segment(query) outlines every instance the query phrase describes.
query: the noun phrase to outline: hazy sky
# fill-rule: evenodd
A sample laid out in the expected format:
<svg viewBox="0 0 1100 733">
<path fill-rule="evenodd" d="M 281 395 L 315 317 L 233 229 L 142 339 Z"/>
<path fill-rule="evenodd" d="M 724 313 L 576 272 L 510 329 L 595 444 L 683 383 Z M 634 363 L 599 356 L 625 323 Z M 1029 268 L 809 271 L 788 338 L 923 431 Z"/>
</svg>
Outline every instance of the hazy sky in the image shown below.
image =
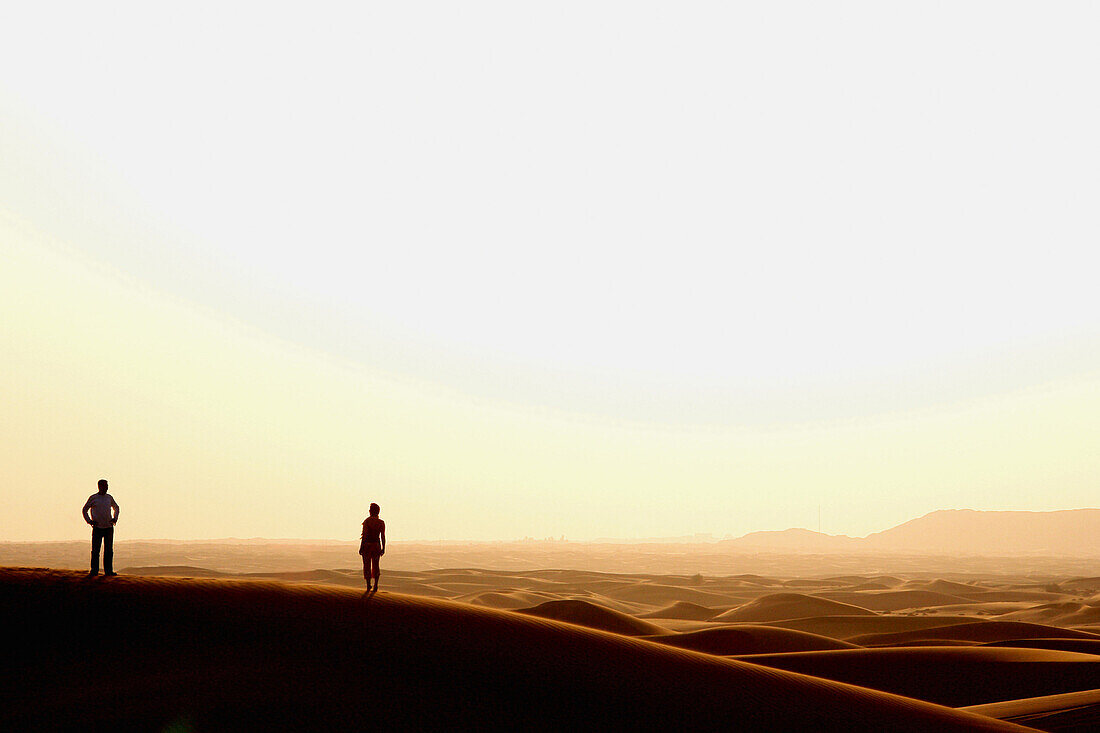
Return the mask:
<svg viewBox="0 0 1100 733">
<path fill-rule="evenodd" d="M 310 4 L 289 12 L 266 4 L 28 3 L 0 9 L 0 462 L 5 472 L 0 540 L 83 538 L 79 507 L 104 476 L 122 508 L 119 538 L 355 537 L 369 501 L 380 502 L 393 539 L 718 535 L 801 526 L 837 533 L 865 535 L 938 508 L 1055 509 L 1095 506 L 1100 466 L 1100 299 L 1097 295 L 1100 100 L 1094 92 L 1100 10 L 1094 3 L 939 2 L 482 2 Z"/>
</svg>

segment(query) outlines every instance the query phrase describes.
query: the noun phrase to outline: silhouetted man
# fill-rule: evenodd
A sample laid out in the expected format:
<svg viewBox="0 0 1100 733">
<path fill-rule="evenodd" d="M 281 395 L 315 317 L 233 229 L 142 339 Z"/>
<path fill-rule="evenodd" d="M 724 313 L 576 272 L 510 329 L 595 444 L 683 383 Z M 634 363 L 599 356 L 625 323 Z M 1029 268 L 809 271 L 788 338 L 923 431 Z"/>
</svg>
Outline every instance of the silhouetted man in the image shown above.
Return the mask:
<svg viewBox="0 0 1100 733">
<path fill-rule="evenodd" d="M 113 569 L 113 540 L 114 528 L 120 513 L 119 507 L 111 495 L 107 494 L 108 482 L 101 478 L 98 482 L 98 492 L 90 496 L 84 506 L 82 512 L 85 521 L 92 526 L 92 543 L 90 576 L 98 575 L 100 548 L 101 542 L 104 550 L 103 559 L 104 576 L 117 576 Z"/>
<path fill-rule="evenodd" d="M 373 578 L 373 590 L 377 592 L 380 575 L 379 561 L 385 550 L 386 537 L 384 521 L 379 518 L 380 508 L 378 504 L 372 503 L 369 509 L 370 515 L 363 523 L 363 530 L 359 554 L 363 556 L 364 570 L 364 577 L 367 582 L 367 588 L 368 594 L 372 589 L 371 583 Z"/>
</svg>

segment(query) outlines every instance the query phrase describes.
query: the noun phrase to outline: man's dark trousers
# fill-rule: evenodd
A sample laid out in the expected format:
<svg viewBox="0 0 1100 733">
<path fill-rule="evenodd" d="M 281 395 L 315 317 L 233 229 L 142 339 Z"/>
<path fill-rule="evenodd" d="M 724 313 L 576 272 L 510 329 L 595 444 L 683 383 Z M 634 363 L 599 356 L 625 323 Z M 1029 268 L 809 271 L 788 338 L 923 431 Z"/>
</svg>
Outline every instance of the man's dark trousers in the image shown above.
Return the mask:
<svg viewBox="0 0 1100 733">
<path fill-rule="evenodd" d="M 100 544 L 103 543 L 103 567 L 105 575 L 113 573 L 113 541 L 114 527 L 103 528 L 93 527 L 92 532 L 91 573 L 96 575 L 99 571 Z"/>
</svg>

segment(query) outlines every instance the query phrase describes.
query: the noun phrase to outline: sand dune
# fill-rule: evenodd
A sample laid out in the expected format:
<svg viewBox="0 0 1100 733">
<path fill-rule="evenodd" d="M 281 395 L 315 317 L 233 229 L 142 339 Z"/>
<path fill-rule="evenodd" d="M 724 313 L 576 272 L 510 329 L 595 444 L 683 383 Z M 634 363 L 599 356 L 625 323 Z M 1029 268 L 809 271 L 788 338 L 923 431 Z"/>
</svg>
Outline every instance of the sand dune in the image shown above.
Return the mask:
<svg viewBox="0 0 1100 733">
<path fill-rule="evenodd" d="M 896 645 L 908 648 L 923 647 L 932 647 L 953 646 L 966 647 L 983 646 L 982 642 L 964 640 L 944 639 L 931 639 L 929 640 L 917 640 L 901 645 Z M 888 647 L 876 646 L 871 648 L 886 648 Z"/>
<path fill-rule="evenodd" d="M 654 605 L 678 602 L 686 602 L 700 605 L 719 606 L 728 606 L 739 602 L 738 598 L 723 594 L 679 586 L 650 583 L 640 584 L 633 582 L 604 590 L 603 595 L 618 600 L 638 602 Z"/>
<path fill-rule="evenodd" d="M 1038 604 L 1021 604 L 1027 607 L 1017 608 L 1005 614 L 1000 620 L 1011 620 L 1038 623 L 1055 622 L 1090 608 L 1082 603 L 1072 601 Z M 1100 620 L 1099 615 L 1096 620 Z"/>
<path fill-rule="evenodd" d="M 930 581 L 918 580 L 909 580 L 901 584 L 901 588 L 924 590 L 966 597 L 970 594 L 983 592 L 988 589 L 980 586 L 938 578 Z"/>
<path fill-rule="evenodd" d="M 729 576 L 732 579 L 737 580 L 746 585 L 762 587 L 777 587 L 782 585 L 783 581 L 778 578 L 764 576 L 752 573 L 742 573 Z"/>
<path fill-rule="evenodd" d="M 561 621 L 587 627 L 630 636 L 657 635 L 668 633 L 668 629 L 620 612 L 587 601 L 577 599 L 548 601 L 532 608 L 516 609 L 516 613 Z"/>
<path fill-rule="evenodd" d="M 854 616 L 864 615 L 873 616 L 874 612 L 861 607 L 804 594 L 786 593 L 768 595 L 727 611 L 713 618 L 714 621 L 764 622 L 786 620 L 828 615 L 835 616 L 847 615 Z"/>
<path fill-rule="evenodd" d="M 846 586 L 853 586 L 867 584 L 872 584 L 880 586 L 884 588 L 892 588 L 901 585 L 904 581 L 898 577 L 883 575 L 835 575 L 824 578 L 826 580 L 833 581 Z"/>
<path fill-rule="evenodd" d="M 990 589 L 982 593 L 973 593 L 968 596 L 973 600 L 983 602 L 1031 602 L 1036 604 L 1058 602 L 1070 599 L 1066 594 L 1020 589 Z"/>
<path fill-rule="evenodd" d="M 1100 655 L 1100 639 L 1062 638 L 1046 638 L 1044 639 L 1017 639 L 1004 641 L 988 642 L 981 645 L 985 646 L 1029 648 L 1057 650 Z"/>
<path fill-rule="evenodd" d="M 1048 731 L 1100 731 L 1100 689 L 1029 698 L 966 707 L 960 709 Z"/>
<path fill-rule="evenodd" d="M 721 655 L 735 655 L 856 648 L 856 645 L 827 637 L 776 627 L 748 625 L 736 625 L 681 633 L 642 637 L 646 640 L 686 649 Z"/>
<path fill-rule="evenodd" d="M 745 573 L 734 576 L 605 572 L 565 569 L 501 570 L 445 567 L 425 570 L 384 569 L 382 599 L 416 602 L 456 601 L 470 612 L 525 619 L 524 623 L 558 625 L 587 633 L 610 632 L 619 638 L 678 652 L 706 653 L 717 659 L 735 656 L 785 669 L 793 664 L 807 665 L 803 671 L 945 702 L 952 688 L 945 680 L 959 680 L 956 693 L 967 703 L 1080 689 L 1067 681 L 1070 670 L 1088 670 L 1075 678 L 1092 687 L 1091 668 L 1081 666 L 1081 657 L 1100 662 L 1100 597 L 1090 597 L 1094 578 L 1054 576 L 1025 572 L 981 576 L 957 572 L 939 578 L 932 574 L 836 573 L 804 578 Z M 252 557 L 239 574 L 185 563 L 157 566 L 136 563 L 125 572 L 135 577 L 173 576 L 163 583 L 190 583 L 179 578 L 247 579 L 249 587 L 274 587 L 306 593 L 321 589 L 344 594 L 363 588 L 360 567 L 255 571 Z M 872 657 L 848 656 L 842 663 L 827 657 L 811 660 L 794 653 L 826 654 L 841 650 L 876 652 Z M 122 588 L 139 579 L 125 576 L 107 581 Z M 1068 654 L 1075 657 L 1023 657 L 1019 654 Z M 1028 685 L 1011 679 L 1014 674 L 1033 679 Z M 299 612 L 293 604 L 286 607 L 289 617 Z M 832 558 L 835 569 L 843 566 L 842 558 Z M 209 613 L 209 606 L 198 606 L 196 613 Z"/>
<path fill-rule="evenodd" d="M 127 567 L 121 570 L 123 575 L 146 576 L 171 576 L 195 578 L 206 578 L 227 577 L 231 574 L 194 566 L 175 565 L 169 566 Z"/>
<path fill-rule="evenodd" d="M 1074 626 L 1095 624 L 1100 622 L 1100 606 L 1074 602 L 1062 602 L 1058 603 L 1044 604 L 1027 609 L 1020 610 L 1004 615 L 1004 619 L 1042 623 L 1055 623 L 1066 626 Z"/>
<path fill-rule="evenodd" d="M 786 595 L 815 599 L 816 606 L 762 613 L 759 606 L 778 605 L 767 596 L 784 596 L 778 589 L 799 586 L 799 580 L 747 575 L 728 577 L 634 575 L 568 570 L 553 570 L 522 572 L 467 569 L 386 572 L 385 587 L 395 591 L 510 609 L 530 607 L 549 600 L 583 600 L 639 618 L 681 617 L 685 620 L 714 619 L 718 622 L 776 623 L 774 615 L 804 614 L 815 609 L 850 614 L 851 610 L 819 605 L 830 600 L 887 615 L 958 616 L 958 622 L 992 616 L 1002 620 L 1032 621 L 1067 626 L 1081 626 L 1100 620 L 1100 607 L 1079 600 L 1038 603 L 1029 600 L 989 601 L 989 593 L 1019 594 L 1032 592 L 1021 590 L 1022 584 L 1002 584 L 1000 590 L 944 580 L 905 581 L 903 589 L 853 591 L 850 584 L 861 579 L 901 583 L 895 576 L 839 576 L 805 582 L 806 593 Z M 293 582 L 320 582 L 357 587 L 362 583 L 359 568 L 234 574 L 193 566 L 139 566 L 133 574 L 193 577 L 234 577 L 267 578 Z M 925 587 L 948 589 L 986 600 L 971 600 Z M 744 617 L 755 611 L 759 618 Z M 715 618 L 730 611 L 731 617 Z"/>
<path fill-rule="evenodd" d="M 278 573 L 250 573 L 242 574 L 242 577 L 250 577 L 279 580 L 291 582 L 299 582 L 322 583 L 340 585 L 346 585 L 358 587 L 363 583 L 361 571 L 348 570 L 344 571 L 334 570 L 316 569 L 307 571 L 297 571 Z"/>
<path fill-rule="evenodd" d="M 1093 593 L 1100 592 L 1100 576 L 1094 576 L 1090 577 L 1078 577 L 1064 580 L 1059 584 L 1065 590 L 1071 590 L 1081 592 Z"/>
<path fill-rule="evenodd" d="M 921 590 L 953 596 L 974 602 L 1019 602 L 1046 603 L 1067 600 L 1066 594 L 1059 592 L 1051 592 L 1022 587 L 988 587 L 940 579 L 930 581 L 908 581 L 901 588 L 909 590 Z"/>
<path fill-rule="evenodd" d="M 25 629 L 28 643 L 16 646 L 5 661 L 20 674 L 5 676 L 5 694 L 26 704 L 0 706 L 0 725 L 6 728 L 67 729 L 347 729 L 371 726 L 386 729 L 574 729 L 578 728 L 922 731 L 1023 730 L 1002 721 L 873 691 L 528 616 L 452 602 L 384 592 L 368 599 L 348 588 L 271 582 L 124 577 L 88 581 L 76 572 L 28 572 L 0 569 L 0 608 L 8 628 Z M 112 655 L 97 659 L 87 652 L 88 638 L 111 639 Z"/>
<path fill-rule="evenodd" d="M 952 646 L 933 647 L 861 649 L 738 656 L 741 660 L 864 686 L 952 706 L 972 705 L 1018 698 L 1062 693 L 1100 687 L 1100 657 L 1069 652 L 1033 649 Z"/>
<path fill-rule="evenodd" d="M 550 600 L 574 600 L 581 601 L 612 610 L 630 617 L 635 617 L 649 607 L 644 604 L 617 600 L 597 592 L 585 590 L 577 590 L 575 591 L 564 591 L 551 594 L 555 596 Z"/>
<path fill-rule="evenodd" d="M 998 620 L 1003 620 L 1006 615 L 1019 611 L 1033 608 L 1035 604 L 1028 602 L 1014 601 L 1016 602 L 974 602 L 952 605 L 929 607 L 918 609 L 923 614 L 933 614 L 979 616 L 996 616 Z M 1016 619 L 1020 620 L 1032 620 L 1030 619 Z"/>
<path fill-rule="evenodd" d="M 906 644 L 922 640 L 935 640 L 939 639 L 984 642 L 1003 641 L 1020 639 L 1061 638 L 1100 639 L 1100 635 L 1043 625 L 1019 622 L 993 621 L 974 621 L 967 623 L 926 629 L 888 633 L 862 635 L 850 638 L 849 641 L 864 646 L 881 646 Z"/>
<path fill-rule="evenodd" d="M 832 579 L 818 579 L 794 578 L 782 581 L 782 586 L 786 588 L 817 589 L 825 590 L 828 589 L 835 589 L 847 585 L 844 582 Z"/>
<path fill-rule="evenodd" d="M 663 608 L 647 613 L 639 614 L 639 618 L 677 619 L 705 621 L 710 619 L 726 610 L 708 607 L 684 601 L 680 601 Z"/>
<path fill-rule="evenodd" d="M 906 582 L 903 579 L 889 575 L 876 575 L 867 578 L 866 582 L 883 585 L 889 588 L 897 588 L 901 586 Z"/>
<path fill-rule="evenodd" d="M 868 577 L 861 575 L 832 575 L 822 579 L 841 586 L 848 586 L 865 583 L 869 581 Z"/>
<path fill-rule="evenodd" d="M 877 611 L 893 611 L 905 609 L 941 606 L 968 603 L 970 599 L 929 590 L 884 590 L 855 592 L 833 591 L 824 592 L 817 594 L 821 597 Z"/>
<path fill-rule="evenodd" d="M 504 593 L 489 591 L 458 598 L 457 600 L 473 604 L 502 609 L 515 609 L 526 608 L 550 599 L 544 594 L 516 591 Z"/>
<path fill-rule="evenodd" d="M 387 573 L 384 579 L 387 589 L 397 592 L 420 596 L 445 599 L 451 599 L 453 594 L 445 589 L 437 587 L 430 583 L 422 582 L 409 579 L 399 579 L 390 577 Z M 360 581 L 360 587 L 362 587 L 362 581 Z"/>
<path fill-rule="evenodd" d="M 974 618 L 963 616 L 893 616 L 879 615 L 874 617 L 858 616 L 827 616 L 772 622 L 767 624 L 785 628 L 799 630 L 845 640 L 851 640 L 862 635 L 907 632 L 974 622 Z"/>
</svg>

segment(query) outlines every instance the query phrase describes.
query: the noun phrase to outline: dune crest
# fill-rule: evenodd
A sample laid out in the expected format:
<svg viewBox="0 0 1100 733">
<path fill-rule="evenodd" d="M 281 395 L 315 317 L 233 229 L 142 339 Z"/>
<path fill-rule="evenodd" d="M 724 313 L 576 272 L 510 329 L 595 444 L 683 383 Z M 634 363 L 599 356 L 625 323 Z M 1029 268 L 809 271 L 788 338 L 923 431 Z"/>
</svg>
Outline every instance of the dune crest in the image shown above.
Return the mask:
<svg viewBox="0 0 1100 733">
<path fill-rule="evenodd" d="M 199 729 L 345 729 L 362 727 L 367 703 L 372 723 L 382 728 L 573 729 L 579 727 L 787 730 L 1008 731 L 1025 729 L 994 719 L 865 689 L 510 612 L 383 592 L 366 601 L 354 590 L 333 586 L 293 585 L 275 582 L 123 577 L 88 581 L 77 572 L 0 570 L 0 608 L 10 628 L 27 629 L 27 643 L 16 646 L 6 661 L 21 673 L 11 677 L 5 691 L 12 699 L 49 701 L 47 705 L 3 706 L 0 721 L 4 727 L 160 729 L 177 724 Z M 106 685 L 89 672 L 84 641 L 94 632 L 118 640 Z"/>
<path fill-rule="evenodd" d="M 875 616 L 875 611 L 849 604 L 809 595 L 794 593 L 779 593 L 767 595 L 739 606 L 714 617 L 712 621 L 737 622 L 757 622 L 778 621 L 819 616 Z"/>
<path fill-rule="evenodd" d="M 1100 656 L 1055 650 L 966 646 L 928 647 L 883 648 L 749 655 L 736 658 L 754 663 L 869 687 L 955 707 L 1091 689 L 1100 687 Z"/>
<path fill-rule="evenodd" d="M 655 636 L 642 637 L 646 640 L 686 649 L 721 655 L 737 655 L 805 651 L 812 651 L 859 648 L 857 645 L 823 636 L 776 627 L 750 625 L 746 624 Z"/>
<path fill-rule="evenodd" d="M 871 634 L 852 637 L 850 641 L 865 646 L 885 646 L 911 643 L 915 641 L 946 640 L 983 642 L 1004 641 L 1015 639 L 1061 638 L 1088 639 L 1100 640 L 1100 635 L 1091 633 L 1031 623 L 1004 621 L 973 621 L 966 623 L 912 631 L 905 631 L 893 633 Z"/>
<path fill-rule="evenodd" d="M 668 629 L 621 612 L 579 599 L 551 600 L 530 608 L 516 609 L 516 613 L 556 620 L 628 636 L 656 635 L 669 633 Z"/>
<path fill-rule="evenodd" d="M 663 608 L 645 614 L 639 614 L 638 618 L 675 619 L 704 621 L 710 619 L 721 613 L 723 609 L 716 609 L 685 601 L 679 601 Z"/>
<path fill-rule="evenodd" d="M 1091 731 L 1100 729 L 1100 689 L 1021 699 L 964 707 L 959 709 L 1025 725 L 1033 725 L 1042 730 L 1053 731 Z"/>
</svg>

